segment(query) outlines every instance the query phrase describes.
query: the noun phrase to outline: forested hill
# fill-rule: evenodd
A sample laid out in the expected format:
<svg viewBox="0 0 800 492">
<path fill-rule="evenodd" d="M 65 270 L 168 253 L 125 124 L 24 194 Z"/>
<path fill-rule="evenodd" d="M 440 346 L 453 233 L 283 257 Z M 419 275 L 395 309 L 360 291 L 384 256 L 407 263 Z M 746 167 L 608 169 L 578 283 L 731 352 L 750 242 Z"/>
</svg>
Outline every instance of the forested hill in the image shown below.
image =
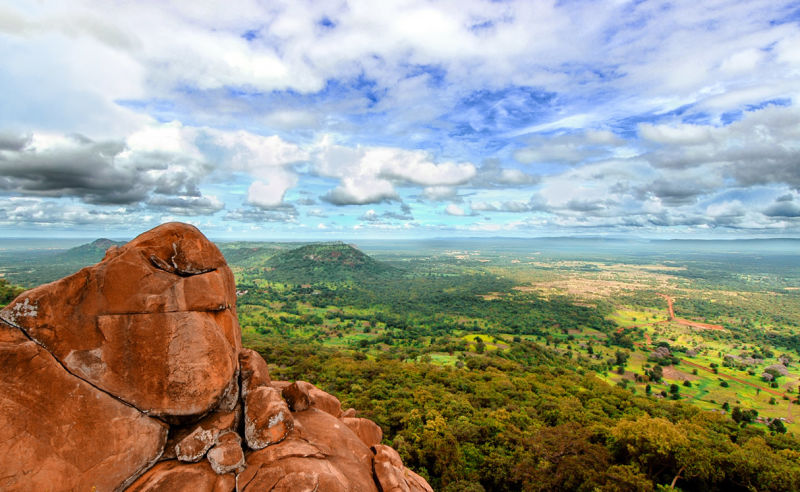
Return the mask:
<svg viewBox="0 0 800 492">
<path fill-rule="evenodd" d="M 72 262 L 76 264 L 91 264 L 96 263 L 102 260 L 109 247 L 116 246 L 121 246 L 125 244 L 125 241 L 114 241 L 103 237 L 92 242 L 75 247 L 58 254 L 54 260 L 57 262 Z"/>
<path fill-rule="evenodd" d="M 306 245 L 291 250 L 278 253 L 273 256 L 266 262 L 267 270 L 264 276 L 270 280 L 296 284 L 330 282 L 345 282 L 379 278 L 388 275 L 399 273 L 400 270 L 376 260 L 354 247 L 348 244 L 338 242 L 334 243 L 318 243 Z"/>
</svg>

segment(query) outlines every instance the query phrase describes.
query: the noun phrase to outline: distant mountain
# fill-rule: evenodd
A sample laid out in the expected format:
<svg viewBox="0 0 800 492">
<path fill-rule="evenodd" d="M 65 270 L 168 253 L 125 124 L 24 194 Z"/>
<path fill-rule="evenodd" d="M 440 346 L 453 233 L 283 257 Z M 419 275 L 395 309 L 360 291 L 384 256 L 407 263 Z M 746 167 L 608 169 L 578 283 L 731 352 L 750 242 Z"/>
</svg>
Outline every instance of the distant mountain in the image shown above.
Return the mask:
<svg viewBox="0 0 800 492">
<path fill-rule="evenodd" d="M 125 241 L 115 241 L 104 238 L 100 238 L 90 243 L 84 244 L 67 250 L 56 255 L 57 259 L 61 261 L 79 263 L 86 265 L 96 263 L 102 260 L 108 248 L 115 246 L 121 246 L 125 244 Z"/>
<path fill-rule="evenodd" d="M 361 279 L 374 279 L 386 275 L 397 274 L 399 270 L 376 260 L 351 245 L 337 242 L 311 244 L 287 251 L 277 253 L 266 262 L 267 270 L 264 275 L 269 279 L 289 283 L 301 284 L 305 283 L 357 281 Z"/>
<path fill-rule="evenodd" d="M 291 245 L 279 243 L 263 242 L 251 242 L 239 241 L 237 242 L 222 242 L 217 244 L 229 265 L 234 268 L 240 268 L 265 267 L 269 259 L 277 253 L 291 249 L 297 245 Z"/>
</svg>

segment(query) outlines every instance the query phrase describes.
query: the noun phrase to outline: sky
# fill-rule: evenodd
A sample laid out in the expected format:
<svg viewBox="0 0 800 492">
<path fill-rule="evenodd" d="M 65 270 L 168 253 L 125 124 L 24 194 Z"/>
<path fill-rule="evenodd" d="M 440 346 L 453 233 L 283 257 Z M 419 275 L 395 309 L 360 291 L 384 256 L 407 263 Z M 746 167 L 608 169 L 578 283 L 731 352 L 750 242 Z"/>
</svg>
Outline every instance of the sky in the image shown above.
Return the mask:
<svg viewBox="0 0 800 492">
<path fill-rule="evenodd" d="M 335 1 L 11 1 L 0 6 L 0 237 L 130 237 L 166 221 L 189 221 L 214 238 L 267 240 L 487 236 L 620 236 L 685 238 L 800 237 L 800 2 L 779 0 L 719 0 Z"/>
</svg>

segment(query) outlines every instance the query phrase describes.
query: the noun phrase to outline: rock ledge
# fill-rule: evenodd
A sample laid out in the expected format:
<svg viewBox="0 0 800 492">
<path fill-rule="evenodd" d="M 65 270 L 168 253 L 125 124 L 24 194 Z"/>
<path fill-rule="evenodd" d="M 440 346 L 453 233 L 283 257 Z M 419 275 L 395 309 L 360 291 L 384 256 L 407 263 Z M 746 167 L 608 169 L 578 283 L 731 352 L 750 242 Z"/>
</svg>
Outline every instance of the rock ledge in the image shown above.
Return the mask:
<svg viewBox="0 0 800 492">
<path fill-rule="evenodd" d="M 432 491 L 425 480 L 404 467 L 397 452 L 381 444 L 382 430 L 371 421 L 355 418 L 352 409 L 343 413 L 339 400 L 307 382 L 272 381 L 265 361 L 255 352 L 241 347 L 241 334 L 236 315 L 234 278 L 220 251 L 194 226 L 171 222 L 148 231 L 121 247 L 111 247 L 101 262 L 55 282 L 25 292 L 0 312 L 0 455 L 0 491 L 44 490 L 225 491 L 241 490 L 344 491 Z"/>
</svg>

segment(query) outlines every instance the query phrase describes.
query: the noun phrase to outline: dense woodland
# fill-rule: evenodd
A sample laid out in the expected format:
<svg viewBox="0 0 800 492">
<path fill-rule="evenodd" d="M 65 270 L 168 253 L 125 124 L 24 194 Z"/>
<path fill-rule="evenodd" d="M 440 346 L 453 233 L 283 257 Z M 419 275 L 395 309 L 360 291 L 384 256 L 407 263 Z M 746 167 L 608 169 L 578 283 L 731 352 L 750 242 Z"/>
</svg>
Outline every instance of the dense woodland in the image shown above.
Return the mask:
<svg viewBox="0 0 800 492">
<path fill-rule="evenodd" d="M 773 433 L 736 423 L 729 416 L 703 411 L 684 403 L 662 401 L 606 384 L 570 361 L 533 343 L 523 343 L 501 356 L 486 356 L 460 368 L 420 362 L 410 363 L 384 356 L 370 361 L 362 355 L 284 339 L 260 337 L 244 341 L 261 352 L 271 364 L 274 378 L 307 380 L 340 397 L 344 405 L 360 409 L 360 415 L 377 421 L 385 431 L 385 440 L 399 450 L 406 464 L 426 476 L 437 491 L 520 490 L 654 490 L 674 482 L 681 490 L 795 490 L 800 480 L 800 440 L 791 435 Z"/>
</svg>

